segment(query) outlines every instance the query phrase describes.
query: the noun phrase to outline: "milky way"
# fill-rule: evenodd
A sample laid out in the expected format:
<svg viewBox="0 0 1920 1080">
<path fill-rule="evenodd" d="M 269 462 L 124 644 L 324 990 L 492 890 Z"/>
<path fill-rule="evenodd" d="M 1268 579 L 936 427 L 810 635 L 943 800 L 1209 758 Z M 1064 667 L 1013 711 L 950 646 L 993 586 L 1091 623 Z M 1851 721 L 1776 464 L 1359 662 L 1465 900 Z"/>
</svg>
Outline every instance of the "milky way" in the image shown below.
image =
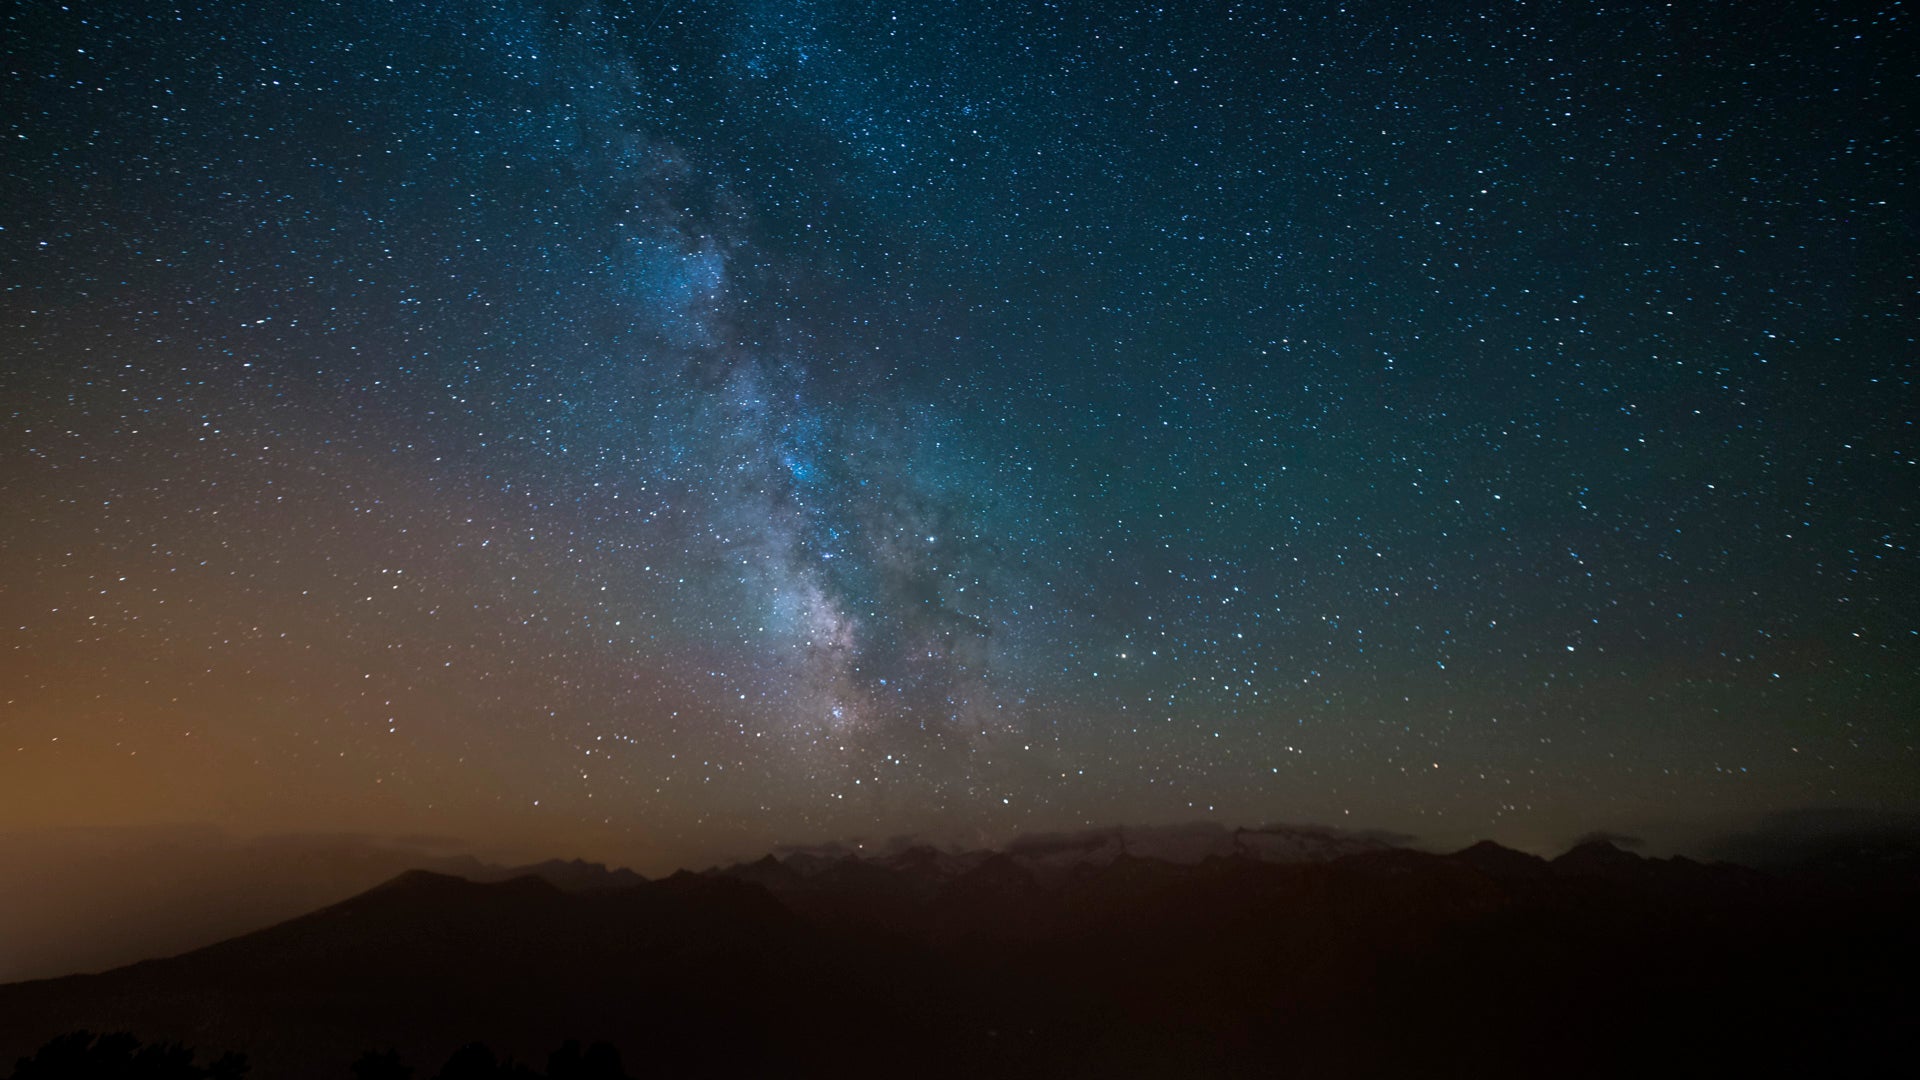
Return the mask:
<svg viewBox="0 0 1920 1080">
<path fill-rule="evenodd" d="M 210 821 L 235 828 L 437 833 L 660 865 L 777 843 L 922 831 L 980 836 L 1108 822 L 1317 820 L 1538 844 L 1598 826 L 1722 818 L 1825 803 L 1911 810 L 1915 797 L 1913 193 L 1912 43 L 1898 6 L 1567 7 L 1436 15 L 1305 7 L 664 3 L 24 6 L 9 16 L 0 248 L 4 669 L 0 825 Z"/>
</svg>

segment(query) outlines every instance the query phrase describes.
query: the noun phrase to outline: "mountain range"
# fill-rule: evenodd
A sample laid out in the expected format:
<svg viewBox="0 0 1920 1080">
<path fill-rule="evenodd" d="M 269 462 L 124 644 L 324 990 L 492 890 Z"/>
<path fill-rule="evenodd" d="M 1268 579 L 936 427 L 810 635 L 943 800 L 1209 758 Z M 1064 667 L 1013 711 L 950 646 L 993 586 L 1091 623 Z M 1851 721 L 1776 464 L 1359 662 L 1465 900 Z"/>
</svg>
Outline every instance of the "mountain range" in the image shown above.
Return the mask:
<svg viewBox="0 0 1920 1080">
<path fill-rule="evenodd" d="M 1681 859 L 1648 859 L 1595 840 L 1550 861 L 1485 842 L 1444 856 L 1326 830 L 1267 830 L 1180 862 L 1118 831 L 1048 838 L 993 852 L 914 847 L 878 854 L 801 852 L 656 880 L 583 862 L 545 862 L 493 881 L 411 870 L 344 902 L 186 954 L 86 975 L 0 986 L 0 1063 L 68 1030 L 118 1030 L 249 1055 L 258 1077 L 345 1077 L 362 1051 L 392 1048 L 426 1075 L 456 1047 L 477 1040 L 529 1061 L 567 1038 L 615 1044 L 635 1076 L 1600 1076 L 1749 1071 L 1869 1075 L 1920 1033 L 1913 875 L 1833 881 Z"/>
</svg>

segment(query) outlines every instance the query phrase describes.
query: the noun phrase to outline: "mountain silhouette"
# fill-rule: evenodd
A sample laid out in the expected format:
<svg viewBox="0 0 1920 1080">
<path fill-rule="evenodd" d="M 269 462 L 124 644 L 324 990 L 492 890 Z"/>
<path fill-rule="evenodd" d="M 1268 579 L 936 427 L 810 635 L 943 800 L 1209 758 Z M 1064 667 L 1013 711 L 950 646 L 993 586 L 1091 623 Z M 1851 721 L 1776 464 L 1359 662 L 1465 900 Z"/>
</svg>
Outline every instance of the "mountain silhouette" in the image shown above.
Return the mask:
<svg viewBox="0 0 1920 1080">
<path fill-rule="evenodd" d="M 503 881 L 518 877 L 537 877 L 566 892 L 585 892 L 597 890 L 627 888 L 643 884 L 647 879 L 631 870 L 623 868 L 611 869 L 602 864 L 575 859 L 567 860 L 552 859 L 535 864 L 501 869 L 489 868 L 479 873 L 465 875 L 476 881 Z"/>
<path fill-rule="evenodd" d="M 92 975 L 0 986 L 0 1063 L 27 1055 L 64 1031 L 114 1031 L 247 1055 L 256 1077 L 346 1077 L 375 1050 L 427 1069 L 477 1042 L 502 1059 L 537 1063 L 565 1040 L 615 1047 L 634 1076 L 1594 1076 L 1695 1070 L 1842 1073 L 1865 1066 L 1913 1035 L 1920 999 L 1908 977 L 1919 955 L 1905 880 L 1829 887 L 1724 865 L 1641 857 L 1604 844 L 1585 844 L 1551 862 L 1485 843 L 1446 856 L 1376 844 L 1309 861 L 1271 861 L 1244 845 L 1181 863 L 1119 851 L 1062 862 L 1060 851 L 954 852 L 915 847 L 877 856 L 795 854 L 653 881 L 565 862 L 491 883 L 420 870 L 304 916 L 193 952 Z"/>
<path fill-rule="evenodd" d="M 1511 884 L 1537 882 L 1550 873 L 1549 864 L 1540 857 L 1508 848 L 1491 841 L 1481 841 L 1454 854 L 1456 859 L 1473 867 L 1496 881 Z"/>
</svg>

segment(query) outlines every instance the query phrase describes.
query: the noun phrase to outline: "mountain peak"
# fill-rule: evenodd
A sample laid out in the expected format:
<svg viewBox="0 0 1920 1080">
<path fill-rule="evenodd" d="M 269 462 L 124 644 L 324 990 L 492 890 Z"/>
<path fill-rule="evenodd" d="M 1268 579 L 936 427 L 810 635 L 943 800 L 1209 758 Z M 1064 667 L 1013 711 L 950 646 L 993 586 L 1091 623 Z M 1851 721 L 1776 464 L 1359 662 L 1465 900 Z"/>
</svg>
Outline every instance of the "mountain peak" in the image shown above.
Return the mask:
<svg viewBox="0 0 1920 1080">
<path fill-rule="evenodd" d="M 1508 848 L 1490 840 L 1483 840 L 1453 854 L 1450 858 L 1472 867 L 1490 878 L 1509 881 L 1536 877 L 1547 872 L 1550 864 L 1538 856 Z"/>
<path fill-rule="evenodd" d="M 467 878 L 425 869 L 416 868 L 403 871 L 394 877 L 359 895 L 366 896 L 385 893 L 413 893 L 427 891 L 440 891 L 472 887 L 474 883 Z"/>
<path fill-rule="evenodd" d="M 478 882 L 459 876 L 421 869 L 412 869 L 403 872 L 385 882 L 342 902 L 340 906 L 353 905 L 375 899 L 387 900 L 396 898 L 415 899 L 443 902 L 477 895 L 518 896 L 552 894 L 565 891 L 542 876 L 532 873 L 524 873 L 495 881 Z"/>
<path fill-rule="evenodd" d="M 501 870 L 490 876 L 487 880 L 501 881 L 528 876 L 537 877 L 565 892 L 576 893 L 608 889 L 628 888 L 643 884 L 647 879 L 631 870 L 623 868 L 613 869 L 601 863 L 574 858 L 570 860 L 551 859 L 538 863 Z"/>
<path fill-rule="evenodd" d="M 1594 839 L 1582 842 L 1553 860 L 1555 864 L 1570 863 L 1603 862 L 1622 865 L 1639 863 L 1645 861 L 1641 856 L 1622 849 L 1607 839 Z"/>
</svg>

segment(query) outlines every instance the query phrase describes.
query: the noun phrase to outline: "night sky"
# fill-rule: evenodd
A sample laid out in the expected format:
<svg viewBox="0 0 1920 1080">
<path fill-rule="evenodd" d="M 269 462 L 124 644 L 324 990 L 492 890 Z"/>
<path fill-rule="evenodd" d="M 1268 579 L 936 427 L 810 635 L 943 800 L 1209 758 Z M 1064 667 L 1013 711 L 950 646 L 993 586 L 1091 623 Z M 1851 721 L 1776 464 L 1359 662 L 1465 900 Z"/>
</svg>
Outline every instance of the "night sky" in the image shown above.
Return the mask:
<svg viewBox="0 0 1920 1080">
<path fill-rule="evenodd" d="M 1903 4 L 1181 5 L 767 2 L 87 4 L 11 4 L 0 37 L 0 827 L 206 823 L 241 832 L 360 830 L 609 859 L 653 872 L 798 843 L 924 834 L 973 843 L 1086 824 L 1305 821 L 1548 848 L 1586 830 L 1722 820 L 1813 805 L 1920 810 L 1920 464 L 1915 418 L 1916 40 Z"/>
</svg>

